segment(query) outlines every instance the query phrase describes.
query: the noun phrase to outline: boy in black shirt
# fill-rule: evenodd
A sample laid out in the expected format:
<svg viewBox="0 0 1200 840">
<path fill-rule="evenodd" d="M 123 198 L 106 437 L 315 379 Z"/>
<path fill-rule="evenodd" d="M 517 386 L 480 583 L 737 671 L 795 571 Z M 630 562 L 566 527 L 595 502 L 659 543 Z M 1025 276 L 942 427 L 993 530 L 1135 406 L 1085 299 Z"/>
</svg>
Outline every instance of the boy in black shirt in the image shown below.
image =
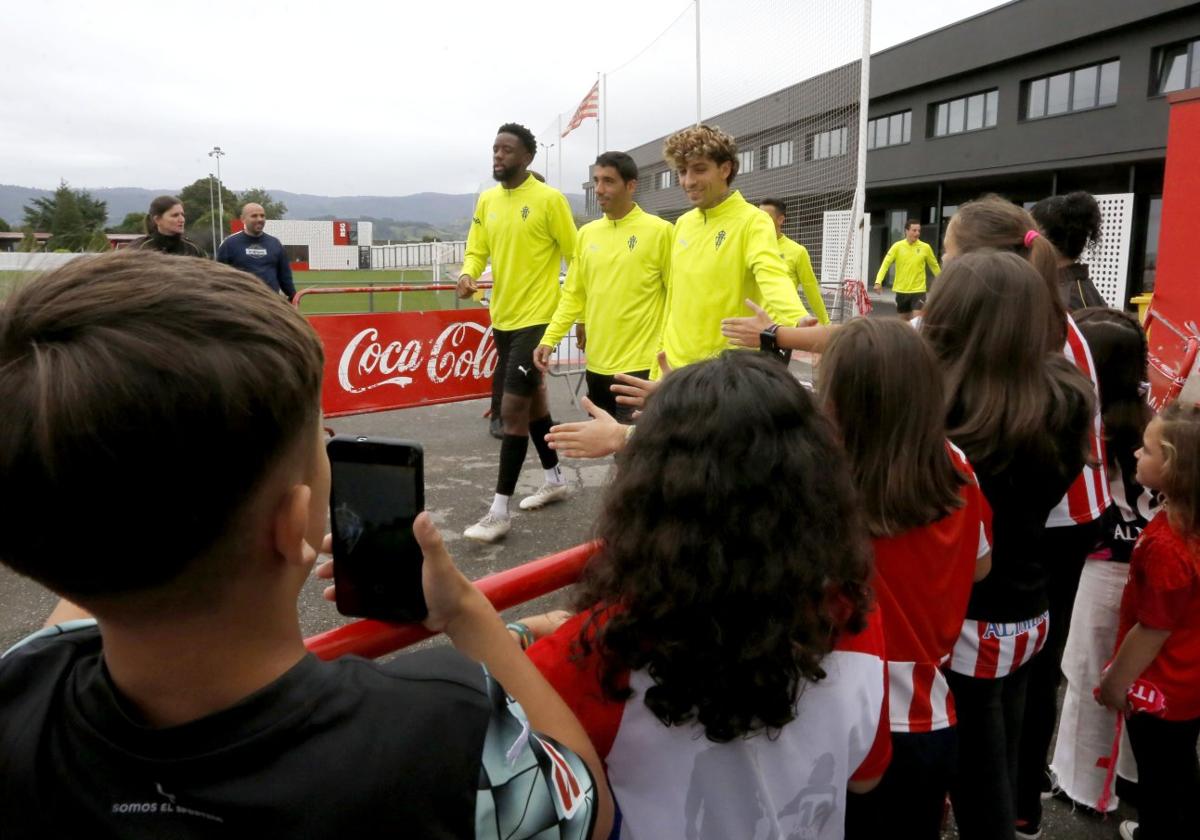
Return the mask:
<svg viewBox="0 0 1200 840">
<path fill-rule="evenodd" d="M 607 837 L 612 806 L 594 750 L 571 713 L 515 645 L 491 605 L 455 568 L 427 514 L 414 527 L 425 554 L 424 581 L 431 629 L 445 631 L 464 656 L 445 648 L 402 657 L 386 665 L 350 657 L 326 664 L 305 652 L 295 601 L 323 543 L 330 478 L 320 423 L 321 344 L 302 318 L 252 276 L 210 263 L 121 253 L 74 262 L 15 292 L 0 310 L 0 560 L 91 612 L 97 619 L 57 625 L 0 657 L 0 820 L 5 838 L 47 837 L 370 836 L 455 837 Z"/>
</svg>

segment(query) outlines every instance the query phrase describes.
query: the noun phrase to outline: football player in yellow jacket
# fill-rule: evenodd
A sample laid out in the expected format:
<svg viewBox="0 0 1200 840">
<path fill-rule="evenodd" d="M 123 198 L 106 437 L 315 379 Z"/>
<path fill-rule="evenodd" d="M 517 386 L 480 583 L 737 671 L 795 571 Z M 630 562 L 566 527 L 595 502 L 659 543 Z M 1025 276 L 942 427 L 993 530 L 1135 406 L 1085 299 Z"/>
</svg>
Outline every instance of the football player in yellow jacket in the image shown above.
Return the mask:
<svg viewBox="0 0 1200 840">
<path fill-rule="evenodd" d="M 647 378 L 660 342 L 673 232 L 672 224 L 643 210 L 633 201 L 638 181 L 638 168 L 632 157 L 622 152 L 605 152 L 597 158 L 592 172 L 596 199 L 605 216 L 580 228 L 576 249 L 557 309 L 533 357 L 536 365 L 546 371 L 552 351 L 567 334 L 573 322 L 583 320 L 588 327 L 586 377 L 590 402 L 627 423 L 633 410 L 617 403 L 611 389 L 616 373 Z"/>
<path fill-rule="evenodd" d="M 894 243 L 889 249 L 881 265 L 874 284 L 875 291 L 880 291 L 889 268 L 894 261 L 896 267 L 893 285 L 898 313 L 907 320 L 911 320 L 915 311 L 923 308 L 927 288 L 926 281 L 926 266 L 935 277 L 940 274 L 940 266 L 931 247 L 920 239 L 921 225 L 919 221 L 911 219 L 906 222 L 905 238 Z"/>
<path fill-rule="evenodd" d="M 476 282 L 490 258 L 493 282 L 490 309 L 498 361 L 495 376 L 503 378 L 501 409 L 503 430 L 498 481 L 491 509 L 480 521 L 463 532 L 467 538 L 494 543 L 510 530 L 509 505 L 532 437 L 545 473 L 545 482 L 536 493 L 520 501 L 521 510 L 532 510 L 567 497 L 568 493 L 555 453 L 544 440 L 552 424 L 544 382 L 533 361 L 533 352 L 558 304 L 560 264 L 574 254 L 576 233 L 570 206 L 563 194 L 534 178 L 527 170 L 537 150 L 534 135 L 523 125 L 508 123 L 500 127 L 493 145 L 493 177 L 500 184 L 481 193 L 475 208 L 458 285 L 459 297 L 468 298 L 477 291 Z"/>
<path fill-rule="evenodd" d="M 821 325 L 829 324 L 830 320 L 821 295 L 820 286 L 815 276 L 807 248 L 783 234 L 783 225 L 786 220 L 786 204 L 782 199 L 767 198 L 759 201 L 759 206 L 773 221 L 778 239 L 780 254 L 788 270 L 794 284 L 801 290 L 808 307 Z"/>
<path fill-rule="evenodd" d="M 743 315 L 747 298 L 763 306 L 776 324 L 792 326 L 808 316 L 780 255 L 775 229 L 770 219 L 731 187 L 738 170 L 737 147 L 732 136 L 718 128 L 697 124 L 667 138 L 663 156 L 679 176 L 680 184 L 693 208 L 676 221 L 662 346 L 671 367 L 678 367 L 714 356 L 731 346 L 721 333 L 721 319 Z"/>
</svg>

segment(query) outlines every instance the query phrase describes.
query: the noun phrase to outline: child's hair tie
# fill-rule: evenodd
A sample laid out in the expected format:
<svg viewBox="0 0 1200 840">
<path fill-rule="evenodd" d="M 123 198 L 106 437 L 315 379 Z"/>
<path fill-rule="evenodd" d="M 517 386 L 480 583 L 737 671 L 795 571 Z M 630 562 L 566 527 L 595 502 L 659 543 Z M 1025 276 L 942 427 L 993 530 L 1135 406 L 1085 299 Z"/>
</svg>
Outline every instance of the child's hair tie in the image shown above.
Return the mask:
<svg viewBox="0 0 1200 840">
<path fill-rule="evenodd" d="M 1040 236 L 1040 232 L 1030 229 L 1024 236 L 1024 247 L 1027 249 L 1031 247 L 1033 241 Z"/>
</svg>

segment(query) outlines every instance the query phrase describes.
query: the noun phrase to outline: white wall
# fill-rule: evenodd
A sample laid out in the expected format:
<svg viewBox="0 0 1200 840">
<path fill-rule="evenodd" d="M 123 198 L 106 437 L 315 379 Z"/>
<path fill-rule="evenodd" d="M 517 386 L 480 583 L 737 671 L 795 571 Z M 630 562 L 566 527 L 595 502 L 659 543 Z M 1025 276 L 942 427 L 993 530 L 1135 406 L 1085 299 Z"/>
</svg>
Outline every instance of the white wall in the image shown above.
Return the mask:
<svg viewBox="0 0 1200 840">
<path fill-rule="evenodd" d="M 60 267 L 75 259 L 90 255 L 79 253 L 42 253 L 0 252 L 0 270 L 11 271 L 17 270 L 44 271 Z"/>
<path fill-rule="evenodd" d="M 265 227 L 266 232 L 278 238 L 285 245 L 307 245 L 309 249 L 309 267 L 314 270 L 359 269 L 358 245 L 334 245 L 334 221 L 267 220 Z M 357 225 L 359 244 L 370 245 L 373 240 L 372 222 L 350 222 Z"/>
</svg>

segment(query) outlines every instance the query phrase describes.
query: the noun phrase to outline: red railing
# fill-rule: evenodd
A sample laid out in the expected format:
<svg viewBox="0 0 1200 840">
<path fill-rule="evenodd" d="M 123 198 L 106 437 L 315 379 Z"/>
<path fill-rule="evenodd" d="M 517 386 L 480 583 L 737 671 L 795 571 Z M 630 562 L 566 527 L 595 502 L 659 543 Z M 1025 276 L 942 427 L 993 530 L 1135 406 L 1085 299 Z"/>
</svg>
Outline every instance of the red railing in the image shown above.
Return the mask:
<svg viewBox="0 0 1200 840">
<path fill-rule="evenodd" d="M 457 284 L 426 284 L 424 285 L 380 285 L 356 287 L 309 287 L 299 290 L 293 299 L 293 305 L 299 308 L 301 298 L 310 295 L 335 294 L 369 294 L 379 292 L 389 292 L 450 291 L 457 290 Z M 477 284 L 481 290 L 491 288 L 491 284 L 484 282 Z"/>
<path fill-rule="evenodd" d="M 508 609 L 575 583 L 589 559 L 596 552 L 597 544 L 593 542 L 580 545 L 480 579 L 474 583 L 498 610 Z M 420 624 L 393 624 L 371 620 L 360 620 L 308 638 L 305 643 L 309 650 L 319 657 L 327 660 L 350 654 L 373 658 L 385 655 L 435 635 Z"/>
</svg>

